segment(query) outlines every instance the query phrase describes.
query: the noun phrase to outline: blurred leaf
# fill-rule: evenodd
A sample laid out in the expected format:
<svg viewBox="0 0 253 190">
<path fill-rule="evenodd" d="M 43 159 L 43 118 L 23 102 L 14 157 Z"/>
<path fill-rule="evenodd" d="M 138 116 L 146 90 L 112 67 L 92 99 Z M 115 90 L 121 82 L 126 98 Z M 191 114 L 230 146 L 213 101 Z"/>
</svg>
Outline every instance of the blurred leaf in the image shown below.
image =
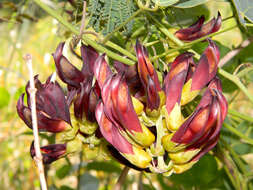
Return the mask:
<svg viewBox="0 0 253 190">
<path fill-rule="evenodd" d="M 170 6 L 178 2 L 180 0 L 152 0 L 153 2 L 160 6 L 165 7 Z"/>
<path fill-rule="evenodd" d="M 15 93 L 14 98 L 16 101 L 18 100 L 21 95 L 21 94 L 25 92 L 25 87 L 23 86 L 21 87 L 19 87 Z M 26 101 L 26 99 L 23 100 Z"/>
<path fill-rule="evenodd" d="M 56 175 L 59 179 L 63 179 L 65 177 L 69 174 L 71 169 L 71 165 L 65 165 L 63 166 L 56 171 Z"/>
<path fill-rule="evenodd" d="M 150 185 L 146 184 L 142 184 L 143 190 L 154 190 Z"/>
<path fill-rule="evenodd" d="M 233 149 L 240 155 L 251 153 L 253 152 L 253 146 L 249 144 L 245 143 L 242 143 L 239 138 L 235 138 L 237 139 L 232 140 L 230 144 Z M 250 123 L 246 121 L 242 121 L 239 125 L 236 126 L 237 130 L 249 137 L 252 138 L 253 138 L 253 126 L 250 127 L 251 124 Z"/>
<path fill-rule="evenodd" d="M 244 26 L 245 26 L 245 18 L 249 21 L 253 23 L 253 1 L 249 0 L 232 0 L 233 3 L 235 7 L 237 14 L 239 18 L 240 23 Z"/>
<path fill-rule="evenodd" d="M 10 95 L 8 91 L 4 87 L 0 87 L 0 108 L 2 108 L 8 105 L 10 101 Z"/>
<path fill-rule="evenodd" d="M 206 19 L 208 19 L 210 15 L 209 9 L 204 5 L 200 5 L 192 8 L 180 9 L 182 8 L 176 8 L 173 7 L 169 9 L 168 8 L 168 12 L 165 12 L 168 23 L 173 26 L 188 26 L 194 24 L 198 19 L 201 15 L 204 15 Z"/>
<path fill-rule="evenodd" d="M 99 185 L 99 180 L 97 178 L 93 176 L 88 173 L 85 173 L 81 176 L 80 181 L 80 190 L 97 190 Z"/>
<path fill-rule="evenodd" d="M 88 163 L 86 168 L 88 169 L 86 170 L 91 170 L 102 171 L 110 173 L 119 173 L 123 170 L 118 166 L 116 165 L 112 162 L 90 162 L 92 163 Z"/>
<path fill-rule="evenodd" d="M 59 190 L 74 190 L 74 189 L 65 185 L 64 185 L 60 187 Z"/>
<path fill-rule="evenodd" d="M 241 62 L 253 62 L 253 53 L 252 55 L 253 49 L 253 43 L 252 43 L 246 47 L 238 53 L 236 57 L 235 58 L 239 60 Z"/>
<path fill-rule="evenodd" d="M 205 3 L 209 1 L 210 0 L 180 0 L 177 4 L 173 5 L 174 7 L 181 8 L 191 8 Z"/>
<path fill-rule="evenodd" d="M 217 181 L 219 177 L 218 174 L 217 176 L 218 172 L 217 163 L 214 157 L 209 154 L 206 155 L 200 159 L 200 161 L 193 166 L 192 169 L 189 170 L 181 174 L 177 174 L 173 175 L 170 177 L 172 181 L 176 184 L 180 185 L 181 184 L 185 185 L 187 187 L 192 187 L 194 186 L 203 187 L 201 188 L 210 186 L 210 182 L 216 179 Z"/>
</svg>

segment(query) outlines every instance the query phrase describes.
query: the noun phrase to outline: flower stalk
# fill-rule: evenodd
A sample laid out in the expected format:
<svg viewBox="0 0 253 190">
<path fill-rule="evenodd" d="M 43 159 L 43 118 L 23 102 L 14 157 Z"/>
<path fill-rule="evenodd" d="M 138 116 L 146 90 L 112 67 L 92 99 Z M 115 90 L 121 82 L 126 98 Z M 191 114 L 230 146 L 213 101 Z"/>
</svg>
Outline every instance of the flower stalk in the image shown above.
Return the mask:
<svg viewBox="0 0 253 190">
<path fill-rule="evenodd" d="M 33 71 L 32 66 L 32 58 L 30 54 L 28 54 L 24 56 L 24 60 L 25 60 L 29 71 L 30 85 L 30 86 L 28 90 L 30 94 L 30 100 L 32 116 L 32 120 L 33 132 L 34 139 L 35 153 L 36 155 L 34 159 L 38 168 L 39 177 L 42 190 L 47 190 L 47 185 L 45 176 L 44 172 L 44 168 L 42 160 L 42 155 L 40 149 L 39 137 L 38 132 L 37 116 L 36 111 L 36 98 L 35 100 L 36 89 L 34 83 Z"/>
</svg>

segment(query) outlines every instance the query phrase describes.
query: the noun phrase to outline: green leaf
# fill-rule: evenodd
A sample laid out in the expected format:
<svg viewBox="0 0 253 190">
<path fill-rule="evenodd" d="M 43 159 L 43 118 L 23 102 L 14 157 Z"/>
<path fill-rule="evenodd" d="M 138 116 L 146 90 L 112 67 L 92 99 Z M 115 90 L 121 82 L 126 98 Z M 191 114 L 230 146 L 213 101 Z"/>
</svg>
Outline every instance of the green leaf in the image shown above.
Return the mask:
<svg viewBox="0 0 253 190">
<path fill-rule="evenodd" d="M 85 173 L 81 176 L 80 181 L 80 190 L 97 190 L 99 185 L 99 180 L 97 178 L 93 176 L 88 173 Z"/>
<path fill-rule="evenodd" d="M 170 177 L 173 182 L 178 185 L 183 184 L 187 187 L 191 187 L 195 186 L 202 187 L 198 189 L 203 189 L 203 187 L 209 187 L 210 186 L 210 182 L 216 179 L 217 181 L 218 179 L 218 172 L 217 163 L 214 157 L 209 154 L 207 154 L 199 160 L 199 162 L 194 165 L 191 169 L 181 174 L 177 174 L 173 175 Z"/>
<path fill-rule="evenodd" d="M 60 187 L 59 190 L 74 190 L 74 189 L 68 186 L 64 185 Z"/>
<path fill-rule="evenodd" d="M 253 1 L 251 0 L 232 0 L 233 3 L 235 7 L 237 14 L 237 16 L 240 18 L 238 19 L 240 23 L 244 26 L 245 26 L 245 19 L 246 19 L 252 23 L 253 23 Z"/>
<path fill-rule="evenodd" d="M 0 108 L 2 108 L 8 105 L 10 101 L 10 95 L 7 89 L 3 88 L 5 87 L 0 87 Z"/>
<path fill-rule="evenodd" d="M 25 92 L 25 87 L 23 86 L 19 88 L 18 88 L 16 92 L 15 91 L 14 99 L 17 101 L 21 95 L 21 94 Z M 24 101 L 26 101 L 25 99 Z"/>
<path fill-rule="evenodd" d="M 88 11 L 90 14 L 89 26 L 91 26 L 98 32 L 103 31 L 101 32 L 105 35 L 112 32 L 115 28 L 121 24 L 131 16 L 135 9 L 134 5 L 133 0 L 109 0 L 103 1 L 105 0 L 91 0 L 88 7 Z M 133 21 L 128 22 L 123 28 L 124 31 L 129 32 L 131 31 L 133 23 Z"/>
<path fill-rule="evenodd" d="M 70 173 L 71 167 L 70 165 L 65 165 L 63 166 L 56 171 L 56 175 L 59 179 L 63 179 L 65 177 Z"/>
<path fill-rule="evenodd" d="M 178 2 L 180 0 L 152 0 L 153 2 L 159 6 L 163 7 L 167 7 L 172 5 Z"/>
<path fill-rule="evenodd" d="M 173 5 L 174 7 L 181 8 L 191 8 L 205 3 L 209 1 L 210 0 L 180 0 L 177 4 Z"/>
<path fill-rule="evenodd" d="M 199 16 L 203 15 L 207 19 L 209 18 L 210 14 L 210 12 L 206 5 L 200 5 L 199 6 L 195 6 L 197 7 L 183 9 L 174 7 L 170 8 L 166 13 L 165 11 L 167 21 L 170 25 L 178 27 L 179 26 L 188 26 L 194 24 L 199 18 Z"/>
<path fill-rule="evenodd" d="M 110 173 L 119 173 L 123 170 L 120 167 L 112 162 L 92 162 L 88 164 L 86 168 L 88 169 L 86 170 L 91 170 L 102 171 Z"/>
</svg>

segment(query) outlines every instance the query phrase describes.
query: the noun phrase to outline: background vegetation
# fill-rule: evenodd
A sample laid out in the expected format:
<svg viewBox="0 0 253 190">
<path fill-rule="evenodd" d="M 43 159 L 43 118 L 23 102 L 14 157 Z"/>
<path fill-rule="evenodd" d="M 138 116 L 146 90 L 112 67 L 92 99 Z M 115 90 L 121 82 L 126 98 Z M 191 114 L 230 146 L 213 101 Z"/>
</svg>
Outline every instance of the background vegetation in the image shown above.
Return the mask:
<svg viewBox="0 0 253 190">
<path fill-rule="evenodd" d="M 129 53 L 134 54 L 133 46 L 137 38 L 147 46 L 155 64 L 159 67 L 163 67 L 165 62 L 170 62 L 181 52 L 187 49 L 201 54 L 206 46 L 201 40 L 179 46 L 169 34 L 173 34 L 177 29 L 191 25 L 203 14 L 207 21 L 216 16 L 219 10 L 223 18 L 222 27 L 219 32 L 210 35 L 217 43 L 221 52 L 221 58 L 231 58 L 225 61 L 219 71 L 219 75 L 222 80 L 225 95 L 229 103 L 229 113 L 222 130 L 221 139 L 216 149 L 202 158 L 191 170 L 179 175 L 174 175 L 168 178 L 161 175 L 147 174 L 131 170 L 124 184 L 124 189 L 134 189 L 138 188 L 151 189 L 253 189 L 253 65 L 253 3 L 248 0 L 159 0 L 145 1 L 123 0 L 89 0 L 86 17 L 85 30 L 91 32 L 84 35 L 84 42 L 89 43 L 88 38 L 110 51 L 119 54 Z M 32 133 L 18 117 L 15 108 L 18 97 L 24 92 L 24 87 L 28 79 L 28 72 L 23 60 L 23 54 L 30 53 L 33 57 L 34 72 L 39 74 L 43 82 L 55 69 L 53 59 L 51 55 L 55 50 L 59 42 L 71 39 L 74 35 L 78 35 L 82 16 L 82 1 L 65 1 L 13 0 L 11 1 L 0 1 L 0 119 L 0 189 L 39 189 L 39 182 L 35 167 L 29 153 L 30 144 L 33 139 Z M 50 189 L 58 189 L 65 190 L 78 188 L 83 189 L 110 189 L 116 181 L 121 172 L 123 166 L 113 161 L 107 162 L 103 161 L 85 162 L 80 154 L 72 157 L 64 158 L 46 167 L 47 178 Z M 53 141 L 54 137 L 41 136 L 43 145 Z M 109 42 L 113 42 L 128 51 L 123 53 Z M 124 61 L 137 61 L 130 57 Z M 148 6 L 144 6 L 145 2 L 149 2 Z M 233 51 L 236 55 L 229 55 Z M 167 42 L 169 46 L 163 46 Z M 158 8 L 154 4 L 159 4 Z"/>
</svg>

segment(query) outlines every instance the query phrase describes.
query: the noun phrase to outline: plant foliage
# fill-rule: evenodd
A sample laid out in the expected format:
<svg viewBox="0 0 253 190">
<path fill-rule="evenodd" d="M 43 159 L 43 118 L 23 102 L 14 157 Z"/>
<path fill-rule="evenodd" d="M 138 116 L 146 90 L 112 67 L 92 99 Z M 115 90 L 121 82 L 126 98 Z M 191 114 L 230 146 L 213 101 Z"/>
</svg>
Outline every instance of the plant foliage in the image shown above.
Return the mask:
<svg viewBox="0 0 253 190">
<path fill-rule="evenodd" d="M 135 9 L 134 5 L 133 0 L 91 0 L 89 4 L 88 11 L 90 15 L 90 18 L 89 25 L 94 27 L 95 31 L 98 32 L 103 31 L 101 32 L 105 35 L 112 32 L 116 27 L 123 23 L 131 16 Z M 129 33 L 131 31 L 133 22 L 130 22 L 123 27 L 124 31 Z"/>
</svg>

